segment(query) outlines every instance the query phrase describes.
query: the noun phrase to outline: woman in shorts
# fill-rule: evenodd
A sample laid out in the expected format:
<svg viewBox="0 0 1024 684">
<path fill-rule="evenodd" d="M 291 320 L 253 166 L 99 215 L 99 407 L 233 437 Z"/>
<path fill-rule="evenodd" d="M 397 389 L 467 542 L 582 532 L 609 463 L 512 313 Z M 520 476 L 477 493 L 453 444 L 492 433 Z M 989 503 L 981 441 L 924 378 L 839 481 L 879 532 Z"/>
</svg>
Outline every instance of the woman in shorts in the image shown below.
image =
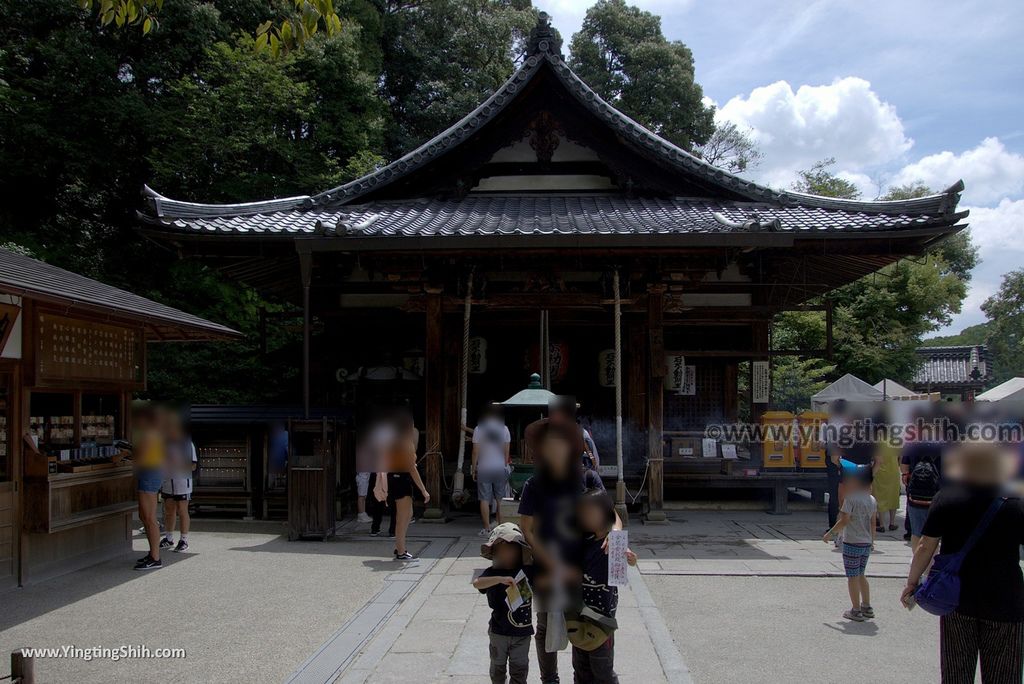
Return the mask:
<svg viewBox="0 0 1024 684">
<path fill-rule="evenodd" d="M 163 482 L 166 456 L 166 443 L 161 413 L 153 406 L 144 406 L 135 412 L 135 436 L 133 440 L 133 458 L 137 483 L 139 517 L 144 526 L 150 552 L 136 563 L 134 570 L 148 570 L 162 567 L 160 556 L 160 533 L 157 512 L 158 493 Z"/>
<path fill-rule="evenodd" d="M 379 477 L 374 492 L 375 497 L 382 503 L 387 501 L 389 497 L 394 501 L 395 511 L 395 548 L 393 553 L 395 560 L 408 561 L 416 559 L 408 550 L 406 544 L 406 536 L 413 512 L 413 485 L 420 490 L 426 503 L 430 502 L 430 496 L 423 483 L 416 465 L 416 451 L 419 434 L 413 423 L 412 416 L 406 413 L 399 416 L 396 421 L 396 435 L 387 458 L 388 464 L 386 477 Z"/>
</svg>

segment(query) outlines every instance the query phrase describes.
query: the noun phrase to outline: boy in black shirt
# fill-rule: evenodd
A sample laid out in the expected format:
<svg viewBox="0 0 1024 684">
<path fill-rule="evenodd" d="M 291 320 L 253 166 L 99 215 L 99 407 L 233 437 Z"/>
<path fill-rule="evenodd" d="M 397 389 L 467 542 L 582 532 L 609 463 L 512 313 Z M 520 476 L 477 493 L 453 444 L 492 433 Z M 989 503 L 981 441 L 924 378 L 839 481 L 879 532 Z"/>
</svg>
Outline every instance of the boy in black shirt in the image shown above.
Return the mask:
<svg viewBox="0 0 1024 684">
<path fill-rule="evenodd" d="M 572 655 L 575 682 L 579 684 L 617 684 L 618 679 L 614 669 L 614 630 L 618 627 L 615 618 L 618 600 L 618 587 L 609 585 L 609 559 L 605 545 L 609 534 L 617 521 L 613 498 L 603 490 L 589 490 L 580 500 L 577 508 L 578 524 L 583 538 L 579 556 L 580 586 L 580 618 L 573 621 L 569 637 L 573 644 Z M 625 556 L 630 565 L 636 565 L 636 555 L 628 549 Z"/>
<path fill-rule="evenodd" d="M 493 684 L 505 684 L 506 664 L 509 676 L 509 684 L 526 684 L 528 674 L 531 637 L 534 633 L 532 617 L 532 596 L 533 566 L 525 564 L 529 557 L 529 548 L 519 527 L 512 523 L 503 523 L 494 528 L 487 542 L 481 546 L 481 556 L 492 561 L 492 566 L 477 574 L 472 582 L 473 586 L 486 596 L 492 612 L 489 624 L 490 676 Z M 516 586 L 522 604 L 512 608 L 509 602 L 509 588 Z M 517 584 L 516 578 L 521 571 L 528 581 Z"/>
</svg>

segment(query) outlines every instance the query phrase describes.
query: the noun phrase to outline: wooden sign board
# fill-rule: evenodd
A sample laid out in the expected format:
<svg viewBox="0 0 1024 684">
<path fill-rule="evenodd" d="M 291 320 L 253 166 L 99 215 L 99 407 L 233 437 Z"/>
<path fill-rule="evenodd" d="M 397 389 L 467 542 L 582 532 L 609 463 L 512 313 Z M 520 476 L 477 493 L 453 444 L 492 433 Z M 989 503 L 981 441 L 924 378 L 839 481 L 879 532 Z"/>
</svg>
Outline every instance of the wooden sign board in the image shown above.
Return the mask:
<svg viewBox="0 0 1024 684">
<path fill-rule="evenodd" d="M 89 381 L 142 386 L 144 381 L 144 338 L 142 329 L 83 320 L 45 312 L 38 312 L 36 318 L 36 365 L 37 381 L 48 382 Z"/>
</svg>

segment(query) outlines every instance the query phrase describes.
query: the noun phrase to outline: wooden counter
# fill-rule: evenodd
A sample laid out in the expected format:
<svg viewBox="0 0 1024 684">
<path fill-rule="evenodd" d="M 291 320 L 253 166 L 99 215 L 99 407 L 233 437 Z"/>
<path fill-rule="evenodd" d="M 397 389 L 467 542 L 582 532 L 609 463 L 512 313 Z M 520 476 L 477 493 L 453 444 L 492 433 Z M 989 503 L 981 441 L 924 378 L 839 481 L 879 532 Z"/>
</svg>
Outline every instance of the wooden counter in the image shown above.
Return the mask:
<svg viewBox="0 0 1024 684">
<path fill-rule="evenodd" d="M 119 466 L 114 468 L 74 473 L 51 474 L 46 478 L 26 478 L 24 482 L 24 528 L 26 532 L 50 533 L 87 524 L 134 510 L 138 504 L 132 466 Z"/>
</svg>

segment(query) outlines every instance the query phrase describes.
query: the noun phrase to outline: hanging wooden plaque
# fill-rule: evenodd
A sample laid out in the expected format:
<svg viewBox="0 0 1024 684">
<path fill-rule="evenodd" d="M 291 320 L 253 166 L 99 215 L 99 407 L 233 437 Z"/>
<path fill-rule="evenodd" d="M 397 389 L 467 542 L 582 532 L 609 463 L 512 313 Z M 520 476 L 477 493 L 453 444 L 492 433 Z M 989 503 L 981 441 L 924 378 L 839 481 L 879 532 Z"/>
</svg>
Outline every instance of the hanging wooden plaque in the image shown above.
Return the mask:
<svg viewBox="0 0 1024 684">
<path fill-rule="evenodd" d="M 144 380 L 144 338 L 142 329 L 83 320 L 40 311 L 36 318 L 36 361 L 37 381 L 92 381 L 141 386 Z"/>
</svg>

